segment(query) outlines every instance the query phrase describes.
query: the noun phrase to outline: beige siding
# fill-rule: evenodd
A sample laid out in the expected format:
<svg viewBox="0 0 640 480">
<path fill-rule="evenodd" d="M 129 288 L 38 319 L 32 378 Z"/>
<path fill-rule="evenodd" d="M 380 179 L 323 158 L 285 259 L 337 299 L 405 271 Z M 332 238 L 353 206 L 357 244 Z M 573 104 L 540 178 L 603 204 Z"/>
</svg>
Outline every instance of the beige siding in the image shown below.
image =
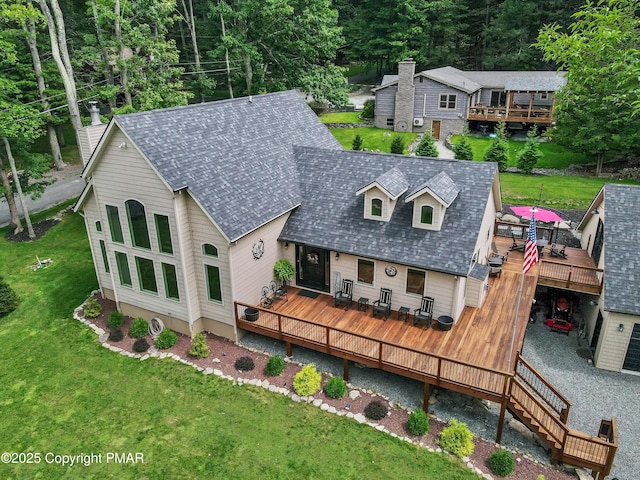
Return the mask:
<svg viewBox="0 0 640 480">
<path fill-rule="evenodd" d="M 446 208 L 429 194 L 426 193 L 413 200 L 413 215 L 412 226 L 415 228 L 419 228 L 429 230 L 440 231 L 443 220 L 446 214 Z M 421 223 L 422 206 L 431 206 L 433 209 L 432 225 Z"/>
<path fill-rule="evenodd" d="M 94 263 L 97 278 L 101 289 L 107 288 L 113 290 L 112 274 L 107 272 L 105 268 L 100 245 L 101 240 L 105 242 L 105 248 L 107 248 L 107 257 L 110 269 L 112 273 L 115 266 L 115 260 L 109 257 L 108 248 L 107 246 L 110 241 L 109 230 L 108 225 L 105 225 L 102 221 L 96 200 L 96 196 L 92 192 L 88 196 L 85 202 L 83 212 Z M 96 222 L 100 222 L 102 230 L 101 232 L 97 230 Z"/>
<path fill-rule="evenodd" d="M 476 253 L 477 261 L 482 264 L 486 264 L 486 258 L 489 254 L 491 250 L 491 244 L 493 240 L 496 215 L 496 206 L 493 193 L 492 191 L 487 198 L 486 205 L 474 251 Z"/>
<path fill-rule="evenodd" d="M 381 221 L 388 221 L 390 220 L 397 202 L 397 200 L 392 200 L 380 189 L 376 187 L 372 187 L 364 193 L 364 218 Z M 382 217 L 372 216 L 372 203 L 373 199 L 380 199 L 382 202 Z"/>
<path fill-rule="evenodd" d="M 485 287 L 485 283 L 475 278 L 468 277 L 466 283 L 466 305 L 472 307 L 480 307 L 483 303 L 486 291 Z"/>
<path fill-rule="evenodd" d="M 602 203 L 597 208 L 598 214 L 591 214 L 582 230 L 581 241 L 581 248 L 587 250 L 591 256 L 593 250 L 593 246 L 598 225 L 600 218 L 604 223 L 605 219 L 605 201 L 603 197 Z M 598 268 L 602 268 L 604 261 L 603 256 L 602 254 Z M 602 250 L 603 254 L 604 254 L 605 249 Z"/>
<path fill-rule="evenodd" d="M 608 370 L 619 372 L 622 368 L 633 329 L 635 323 L 640 323 L 640 317 L 611 312 L 603 312 L 603 323 L 599 341 L 594 358 L 596 367 Z M 623 331 L 618 330 L 620 325 L 623 325 Z"/>
</svg>

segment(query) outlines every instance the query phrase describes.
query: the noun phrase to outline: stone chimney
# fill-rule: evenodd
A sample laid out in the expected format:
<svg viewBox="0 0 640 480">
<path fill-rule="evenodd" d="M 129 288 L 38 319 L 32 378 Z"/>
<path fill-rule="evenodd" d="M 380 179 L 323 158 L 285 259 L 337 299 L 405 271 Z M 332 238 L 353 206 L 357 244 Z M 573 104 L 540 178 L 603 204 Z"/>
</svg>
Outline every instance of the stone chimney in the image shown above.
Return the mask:
<svg viewBox="0 0 640 480">
<path fill-rule="evenodd" d="M 409 58 L 398 63 L 398 85 L 395 100 L 394 127 L 394 131 L 401 132 L 408 132 L 412 131 L 414 112 L 414 105 L 415 89 L 414 85 L 415 63 L 412 58 Z"/>
<path fill-rule="evenodd" d="M 89 110 L 91 118 L 91 125 L 93 126 L 102 124 L 100 117 L 100 112 L 96 101 L 90 101 L 89 104 Z"/>
</svg>

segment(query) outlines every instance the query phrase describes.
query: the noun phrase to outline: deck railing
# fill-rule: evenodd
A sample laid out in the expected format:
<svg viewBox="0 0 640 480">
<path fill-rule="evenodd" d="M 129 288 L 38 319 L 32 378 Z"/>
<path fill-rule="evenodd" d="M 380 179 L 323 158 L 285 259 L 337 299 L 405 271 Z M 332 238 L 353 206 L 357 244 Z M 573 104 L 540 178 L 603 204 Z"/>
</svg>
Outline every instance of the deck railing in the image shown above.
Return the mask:
<svg viewBox="0 0 640 480">
<path fill-rule="evenodd" d="M 547 108 L 515 108 L 476 106 L 468 108 L 468 120 L 478 120 L 516 122 L 539 123 L 550 123 L 553 119 L 553 113 Z"/>
<path fill-rule="evenodd" d="M 602 269 L 580 266 L 558 262 L 551 260 L 544 259 L 541 263 L 539 271 L 538 283 L 543 285 L 563 288 L 590 293 L 597 294 L 601 292 L 604 273 Z"/>
</svg>

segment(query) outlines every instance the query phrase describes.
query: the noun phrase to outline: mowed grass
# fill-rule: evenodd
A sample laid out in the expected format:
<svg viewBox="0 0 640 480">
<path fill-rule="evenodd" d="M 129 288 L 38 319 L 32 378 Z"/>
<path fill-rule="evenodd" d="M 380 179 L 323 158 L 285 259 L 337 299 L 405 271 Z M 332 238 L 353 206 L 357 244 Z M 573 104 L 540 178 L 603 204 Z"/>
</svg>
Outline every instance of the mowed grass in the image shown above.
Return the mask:
<svg viewBox="0 0 640 480">
<path fill-rule="evenodd" d="M 389 153 L 394 136 L 399 136 L 403 138 L 405 147 L 403 152 L 408 154 L 408 146 L 416 139 L 417 133 L 398 133 L 390 130 L 371 127 L 365 127 L 361 128 L 333 128 L 329 130 L 345 149 L 351 150 L 353 140 L 358 133 L 363 139 L 362 149 L 383 151 Z"/>
<path fill-rule="evenodd" d="M 319 117 L 322 122 L 326 124 L 333 123 L 362 123 L 364 120 L 360 118 L 360 112 L 336 112 L 324 114 Z"/>
<path fill-rule="evenodd" d="M 17 244 L 4 240 L 5 229 L 0 230 L 0 274 L 20 293 L 21 307 L 0 321 L 0 452 L 39 452 L 42 456 L 39 464 L 0 464 L 0 479 L 222 479 L 345 479 L 380 478 L 474 479 L 476 475 L 448 456 L 432 453 L 350 420 L 251 386 L 234 386 L 231 382 L 203 374 L 169 359 L 150 359 L 143 362 L 116 354 L 100 346 L 93 331 L 72 318 L 72 311 L 97 286 L 83 221 L 78 215 L 68 214 L 63 221 L 36 242 Z M 103 454 L 102 464 L 68 466 L 46 462 L 46 452 L 58 455 Z M 128 464 L 105 463 L 107 452 L 143 454 L 144 463 Z M 32 271 L 36 255 L 54 260 L 48 268 Z"/>
</svg>

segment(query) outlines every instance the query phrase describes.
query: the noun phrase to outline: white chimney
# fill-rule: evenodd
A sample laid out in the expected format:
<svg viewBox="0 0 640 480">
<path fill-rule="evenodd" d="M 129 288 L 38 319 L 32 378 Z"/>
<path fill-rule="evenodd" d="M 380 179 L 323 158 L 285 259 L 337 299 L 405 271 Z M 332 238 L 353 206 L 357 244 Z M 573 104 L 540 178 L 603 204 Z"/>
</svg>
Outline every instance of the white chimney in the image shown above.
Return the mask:
<svg viewBox="0 0 640 480">
<path fill-rule="evenodd" d="M 101 125 L 102 123 L 100 117 L 100 113 L 99 109 L 97 105 L 97 101 L 90 101 L 89 104 L 89 108 L 91 119 L 91 125 Z"/>
</svg>

